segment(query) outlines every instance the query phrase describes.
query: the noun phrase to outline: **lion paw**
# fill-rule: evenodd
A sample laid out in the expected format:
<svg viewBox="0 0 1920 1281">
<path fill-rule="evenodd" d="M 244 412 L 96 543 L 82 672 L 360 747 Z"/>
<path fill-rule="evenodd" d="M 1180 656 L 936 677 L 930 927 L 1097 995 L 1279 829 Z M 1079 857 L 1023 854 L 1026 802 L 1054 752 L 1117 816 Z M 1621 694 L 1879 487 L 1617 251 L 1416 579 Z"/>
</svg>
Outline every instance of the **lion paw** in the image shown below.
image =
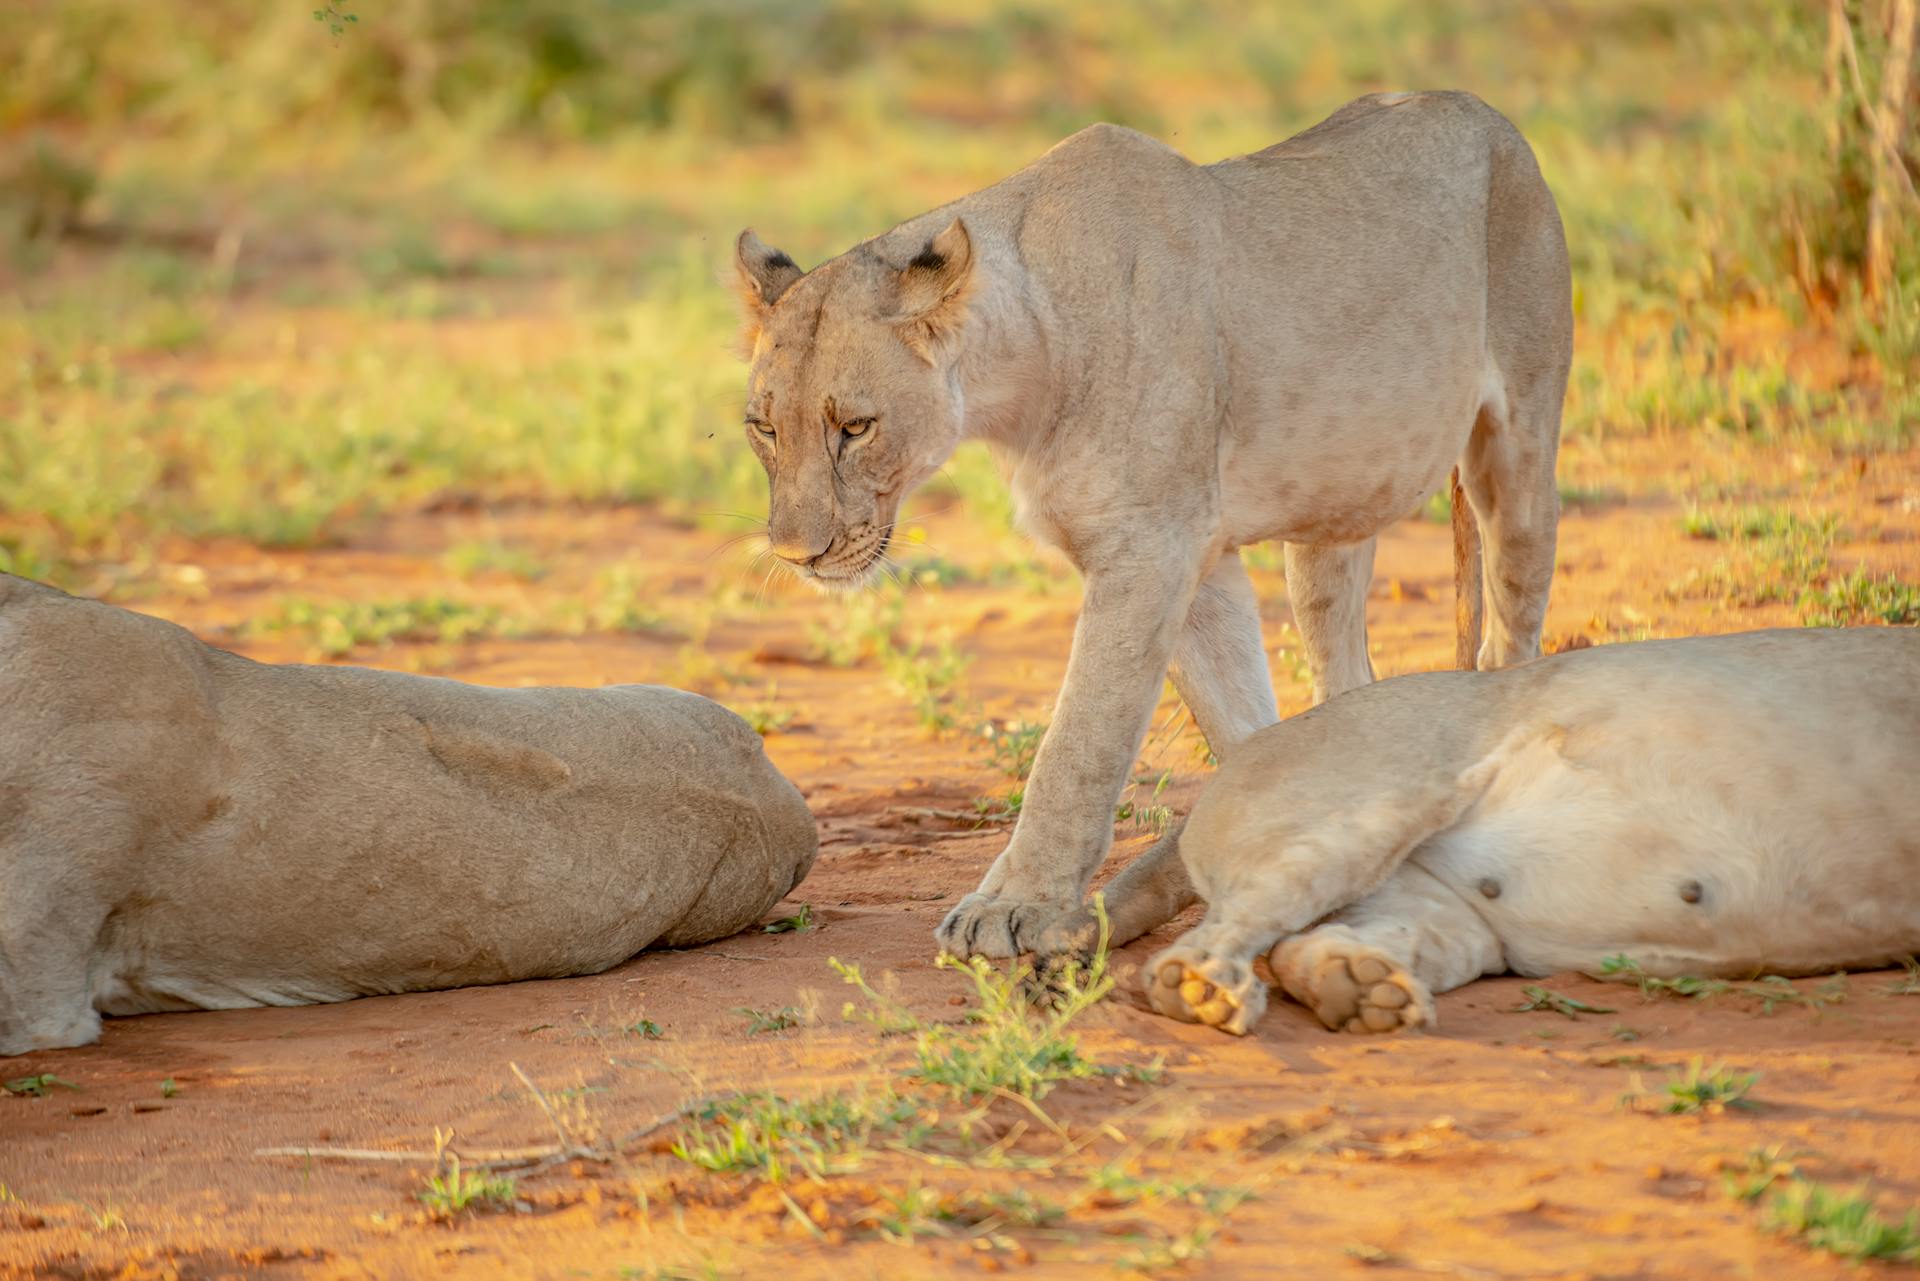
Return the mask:
<svg viewBox="0 0 1920 1281">
<path fill-rule="evenodd" d="M 1073 904 L 994 897 L 977 892 L 964 896 L 936 929 L 936 941 L 943 952 L 963 959 L 975 956 L 994 958 L 1012 958 L 1037 948 L 1049 925 L 1073 909 Z"/>
<path fill-rule="evenodd" d="M 1185 1022 L 1196 1022 L 1236 1035 L 1245 1035 L 1266 1009 L 1267 990 L 1245 963 L 1236 963 L 1176 944 L 1151 960 L 1144 971 L 1146 992 L 1150 1005 L 1160 1014 Z"/>
<path fill-rule="evenodd" d="M 1433 1025 L 1436 1016 L 1433 998 L 1425 984 L 1383 954 L 1371 950 L 1333 951 L 1319 960 L 1312 978 L 1312 1008 L 1327 1028 L 1358 1033 L 1382 1033 Z"/>
</svg>

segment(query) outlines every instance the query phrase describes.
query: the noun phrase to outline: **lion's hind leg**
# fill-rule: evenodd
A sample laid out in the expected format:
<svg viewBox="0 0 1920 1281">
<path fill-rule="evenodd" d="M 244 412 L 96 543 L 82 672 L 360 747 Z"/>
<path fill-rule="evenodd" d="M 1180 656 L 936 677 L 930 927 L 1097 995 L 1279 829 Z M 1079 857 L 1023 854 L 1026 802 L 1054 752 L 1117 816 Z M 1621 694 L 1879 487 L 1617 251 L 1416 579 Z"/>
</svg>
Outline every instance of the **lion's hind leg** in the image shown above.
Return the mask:
<svg viewBox="0 0 1920 1281">
<path fill-rule="evenodd" d="M 1415 862 L 1399 866 L 1380 889 L 1311 930 L 1284 939 L 1274 946 L 1268 961 L 1283 989 L 1314 1012 L 1328 1028 L 1368 1034 L 1431 1026 L 1436 1020 L 1434 995 L 1506 968 L 1499 940 L 1473 906 Z"/>
<path fill-rule="evenodd" d="M 1180 1021 L 1201 1023 L 1235 1035 L 1245 1035 L 1265 1011 L 1267 1001 L 1266 984 L 1253 972 L 1253 959 L 1271 940 L 1273 931 L 1254 922 L 1219 921 L 1211 911 L 1207 920 L 1151 959 L 1144 972 L 1147 998 L 1157 1012 Z"/>
</svg>

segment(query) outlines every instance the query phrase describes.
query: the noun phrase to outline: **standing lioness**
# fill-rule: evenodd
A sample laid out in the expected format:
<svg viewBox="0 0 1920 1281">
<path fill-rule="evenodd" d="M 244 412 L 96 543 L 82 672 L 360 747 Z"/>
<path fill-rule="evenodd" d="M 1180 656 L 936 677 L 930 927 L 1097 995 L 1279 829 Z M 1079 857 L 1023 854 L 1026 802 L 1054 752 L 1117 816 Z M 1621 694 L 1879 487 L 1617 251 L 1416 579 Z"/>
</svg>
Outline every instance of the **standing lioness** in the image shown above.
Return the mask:
<svg viewBox="0 0 1920 1281">
<path fill-rule="evenodd" d="M 939 941 L 951 951 L 1005 956 L 1035 944 L 1043 927 L 1077 904 L 1110 843 L 1114 808 L 1167 671 L 1218 753 L 1277 719 L 1257 610 L 1237 548 L 1283 538 L 1292 603 L 1320 699 L 1372 680 L 1363 617 L 1375 536 L 1459 468 L 1456 553 L 1474 631 L 1480 602 L 1470 518 L 1484 526 L 1489 630 L 1477 664 L 1492 668 L 1537 654 L 1558 522 L 1553 465 L 1572 334 L 1568 259 L 1556 208 L 1524 140 L 1502 116 L 1464 93 L 1364 97 L 1293 140 L 1203 168 L 1141 134 L 1103 124 L 1080 132 L 1002 183 L 903 224 L 808 273 L 746 231 L 736 244 L 751 362 L 747 434 L 771 478 L 770 544 L 802 576 L 833 587 L 862 582 L 883 556 L 902 496 L 934 472 L 962 438 L 984 438 L 1005 456 L 1026 527 L 1063 550 L 1085 576 L 1085 600 L 1062 693 L 1011 842 L 980 885 L 940 925 Z M 1188 896 L 1170 840 L 1131 867 L 1114 894 L 1170 901 Z"/>
</svg>

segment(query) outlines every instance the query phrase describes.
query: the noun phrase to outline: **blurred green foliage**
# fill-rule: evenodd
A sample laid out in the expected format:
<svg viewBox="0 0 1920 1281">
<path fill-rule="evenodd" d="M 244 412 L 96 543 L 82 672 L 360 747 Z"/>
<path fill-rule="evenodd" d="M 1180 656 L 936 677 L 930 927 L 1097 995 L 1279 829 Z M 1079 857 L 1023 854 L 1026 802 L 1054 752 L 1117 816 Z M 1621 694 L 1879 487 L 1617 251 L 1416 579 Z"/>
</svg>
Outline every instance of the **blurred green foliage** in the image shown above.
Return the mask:
<svg viewBox="0 0 1920 1281">
<path fill-rule="evenodd" d="M 168 532 L 298 546 L 348 535 L 357 521 L 448 495 L 658 503 L 697 520 L 759 510 L 762 480 L 738 437 L 732 303 L 716 279 L 733 233 L 748 222 L 808 263 L 1013 170 L 1072 129 L 1102 118 L 1150 130 L 1202 161 L 1270 144 L 1364 91 L 1409 87 L 1470 88 L 1513 117 L 1533 142 L 1568 223 L 1581 336 L 1566 422 L 1573 433 L 1688 430 L 1815 435 L 1857 448 L 1907 440 L 1920 422 L 1920 250 L 1907 220 L 1890 305 L 1866 307 L 1857 293 L 1863 161 L 1821 83 L 1823 16 L 1804 0 L 1356 0 L 1338 5 L 1127 0 L 1096 6 L 1021 0 L 401 0 L 314 8 L 292 0 L 30 0 L 0 31 L 0 265 L 15 286 L 0 294 L 0 557 L 24 567 L 138 557 Z M 1790 371 L 1779 332 L 1823 334 L 1865 374 L 1814 382 Z M 948 470 L 951 487 L 1003 520 L 1007 503 L 984 456 L 969 450 Z"/>
</svg>

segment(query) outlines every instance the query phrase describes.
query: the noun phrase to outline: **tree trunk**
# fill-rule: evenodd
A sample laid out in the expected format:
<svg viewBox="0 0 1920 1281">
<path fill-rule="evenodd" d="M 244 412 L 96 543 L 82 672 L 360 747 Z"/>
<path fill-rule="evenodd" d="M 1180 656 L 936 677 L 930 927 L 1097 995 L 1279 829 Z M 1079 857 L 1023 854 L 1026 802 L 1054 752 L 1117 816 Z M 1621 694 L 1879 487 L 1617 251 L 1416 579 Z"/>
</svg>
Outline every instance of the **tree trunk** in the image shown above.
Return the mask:
<svg viewBox="0 0 1920 1281">
<path fill-rule="evenodd" d="M 1893 225 L 1898 216 L 1897 201 L 1901 193 L 1912 189 L 1901 158 L 1905 135 L 1915 34 L 1915 0 L 1888 0 L 1889 40 L 1881 71 L 1878 108 L 1872 112 L 1869 124 L 1875 135 L 1871 149 L 1872 185 L 1868 210 L 1865 253 L 1867 296 L 1880 299 L 1892 272 Z"/>
</svg>

